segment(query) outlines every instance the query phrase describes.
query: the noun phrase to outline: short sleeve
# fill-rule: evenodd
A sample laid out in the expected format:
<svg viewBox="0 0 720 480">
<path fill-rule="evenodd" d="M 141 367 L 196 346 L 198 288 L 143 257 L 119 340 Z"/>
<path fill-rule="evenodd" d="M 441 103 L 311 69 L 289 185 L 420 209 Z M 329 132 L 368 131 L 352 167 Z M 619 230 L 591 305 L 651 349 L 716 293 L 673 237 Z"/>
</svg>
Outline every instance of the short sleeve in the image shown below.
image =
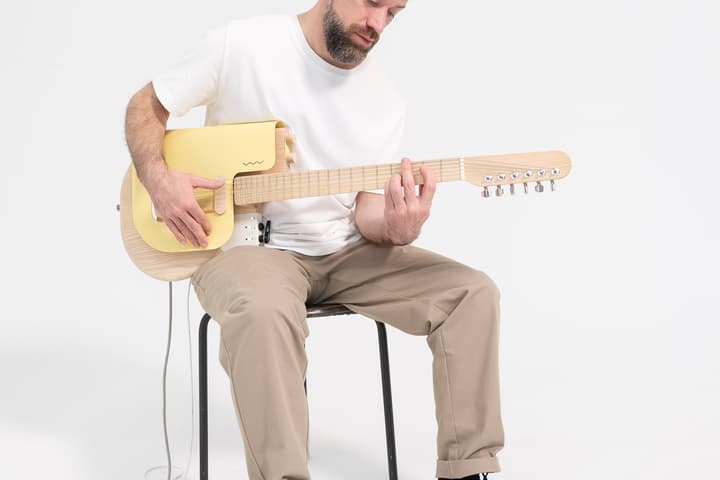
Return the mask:
<svg viewBox="0 0 720 480">
<path fill-rule="evenodd" d="M 159 101 L 172 115 L 180 117 L 195 107 L 212 103 L 218 94 L 225 55 L 228 26 L 224 26 L 210 31 L 203 40 L 185 55 L 178 64 L 154 78 L 152 84 Z"/>
</svg>

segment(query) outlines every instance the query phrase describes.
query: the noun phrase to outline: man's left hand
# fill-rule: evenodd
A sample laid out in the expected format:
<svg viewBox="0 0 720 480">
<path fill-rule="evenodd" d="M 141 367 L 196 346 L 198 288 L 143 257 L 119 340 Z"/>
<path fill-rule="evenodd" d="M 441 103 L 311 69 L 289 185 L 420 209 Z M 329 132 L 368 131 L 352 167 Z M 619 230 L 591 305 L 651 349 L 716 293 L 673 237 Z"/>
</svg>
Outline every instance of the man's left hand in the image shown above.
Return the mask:
<svg viewBox="0 0 720 480">
<path fill-rule="evenodd" d="M 411 162 L 408 158 L 403 158 L 401 163 L 402 167 L 401 174 L 393 174 L 386 183 L 384 189 L 385 204 L 384 215 L 385 222 L 384 237 L 390 242 L 397 245 L 403 245 L 412 242 L 419 234 L 422 226 L 429 216 L 432 201 L 436 188 L 436 184 L 432 170 L 424 166 L 420 166 L 420 172 L 423 178 L 423 183 L 419 189 L 419 195 L 416 194 Z"/>
</svg>

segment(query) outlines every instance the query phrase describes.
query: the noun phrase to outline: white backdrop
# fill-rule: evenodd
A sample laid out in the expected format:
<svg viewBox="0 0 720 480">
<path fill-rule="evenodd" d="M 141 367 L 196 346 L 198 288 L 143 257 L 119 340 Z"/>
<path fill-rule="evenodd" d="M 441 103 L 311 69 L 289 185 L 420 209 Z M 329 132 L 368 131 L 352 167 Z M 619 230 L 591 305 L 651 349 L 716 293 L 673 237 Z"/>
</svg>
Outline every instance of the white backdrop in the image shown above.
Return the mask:
<svg viewBox="0 0 720 480">
<path fill-rule="evenodd" d="M 483 270 L 495 279 L 502 293 L 501 376 L 506 442 L 497 479 L 717 479 L 717 455 L 720 450 L 720 326 L 717 303 L 719 234 L 715 182 L 719 169 L 720 8 L 715 0 L 566 0 L 444 1 L 414 0 L 388 30 L 376 51 L 406 91 L 411 113 L 406 146 L 411 159 L 556 149 L 568 151 L 575 169 L 555 192 L 486 199 L 470 184 L 441 184 L 419 244 Z M 129 163 L 123 132 L 124 109 L 132 93 L 173 63 L 211 28 L 233 18 L 273 12 L 295 13 L 310 7 L 312 0 L 251 2 L 169 0 L 108 2 L 27 0 L 4 9 L 0 39 L 2 54 L 2 153 L 5 170 L 0 204 L 2 224 L 2 321 L 0 328 L 0 474 L 3 478 L 141 479 L 145 470 L 164 461 L 161 415 L 161 374 L 167 323 L 167 286 L 137 271 L 122 250 L 116 208 L 121 177 Z M 386 478 L 377 341 L 373 321 L 356 316 L 311 320 L 308 340 L 311 471 L 315 480 Z M 435 459 L 435 425 L 429 350 L 424 340 L 389 328 L 400 474 L 403 479 L 433 478 Z M 211 327 L 211 474 L 214 479 L 248 478 L 225 374 L 217 361 L 217 328 Z M 186 466 L 190 436 L 189 372 L 183 284 L 175 285 L 177 315 L 170 371 L 170 431 L 175 464 Z M 199 108 L 170 126 L 201 126 L 204 112 Z M 193 340 L 201 309 L 193 297 L 190 305 Z M 198 478 L 195 451 L 190 478 Z"/>
</svg>

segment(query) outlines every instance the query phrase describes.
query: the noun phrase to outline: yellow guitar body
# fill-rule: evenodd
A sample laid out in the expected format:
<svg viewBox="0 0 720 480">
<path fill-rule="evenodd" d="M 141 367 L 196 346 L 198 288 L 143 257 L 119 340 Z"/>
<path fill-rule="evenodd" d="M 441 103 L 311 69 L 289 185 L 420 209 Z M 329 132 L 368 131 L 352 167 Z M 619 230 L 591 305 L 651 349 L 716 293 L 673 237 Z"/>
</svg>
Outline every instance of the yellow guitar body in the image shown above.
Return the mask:
<svg viewBox="0 0 720 480">
<path fill-rule="evenodd" d="M 212 226 L 212 233 L 208 238 L 207 248 L 196 247 L 189 243 L 181 244 L 162 221 L 155 217 L 150 196 L 138 178 L 136 170 L 132 166 L 132 217 L 135 227 L 143 240 L 152 248 L 161 252 L 181 252 L 217 249 L 227 242 L 233 232 L 234 222 L 234 208 L 232 190 L 232 179 L 239 173 L 267 171 L 276 163 L 276 128 L 283 126 L 280 121 L 260 122 L 166 131 L 163 147 L 164 158 L 171 170 L 186 172 L 213 179 L 223 178 L 227 184 L 222 207 L 215 205 L 214 196 L 211 191 L 198 199 Z"/>
</svg>

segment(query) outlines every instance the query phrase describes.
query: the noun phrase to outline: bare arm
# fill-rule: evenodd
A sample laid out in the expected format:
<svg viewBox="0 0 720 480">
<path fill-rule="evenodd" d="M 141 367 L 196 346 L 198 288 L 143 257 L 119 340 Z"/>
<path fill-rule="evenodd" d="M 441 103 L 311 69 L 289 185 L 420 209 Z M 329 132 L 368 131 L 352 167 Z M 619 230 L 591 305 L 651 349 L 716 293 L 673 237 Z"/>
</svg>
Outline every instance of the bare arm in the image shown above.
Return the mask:
<svg viewBox="0 0 720 480">
<path fill-rule="evenodd" d="M 395 174 L 386 183 L 383 195 L 366 192 L 358 193 L 356 201 L 355 221 L 359 231 L 368 240 L 375 243 L 386 243 L 398 245 L 408 244 L 417 238 L 423 223 L 429 218 L 432 199 L 435 191 L 436 185 L 432 171 L 425 167 L 421 167 L 424 183 L 420 188 L 420 194 L 416 196 L 411 164 L 407 158 L 402 160 L 402 174 Z"/>
<path fill-rule="evenodd" d="M 132 97 L 127 107 L 125 123 L 125 130 L 127 143 L 140 180 L 149 190 L 167 175 L 167 167 L 162 156 L 162 144 L 168 119 L 169 113 L 158 100 L 151 83 L 150 82 Z"/>
<path fill-rule="evenodd" d="M 162 147 L 169 113 L 158 99 L 150 82 L 134 95 L 127 106 L 125 126 L 126 140 L 141 183 L 146 187 L 158 214 L 181 244 L 189 241 L 196 246 L 206 246 L 211 227 L 206 215 L 199 206 L 193 192 L 194 187 L 217 188 L 223 185 L 222 181 L 208 179 L 182 172 L 176 172 L 168 169 L 163 156 Z"/>
</svg>

